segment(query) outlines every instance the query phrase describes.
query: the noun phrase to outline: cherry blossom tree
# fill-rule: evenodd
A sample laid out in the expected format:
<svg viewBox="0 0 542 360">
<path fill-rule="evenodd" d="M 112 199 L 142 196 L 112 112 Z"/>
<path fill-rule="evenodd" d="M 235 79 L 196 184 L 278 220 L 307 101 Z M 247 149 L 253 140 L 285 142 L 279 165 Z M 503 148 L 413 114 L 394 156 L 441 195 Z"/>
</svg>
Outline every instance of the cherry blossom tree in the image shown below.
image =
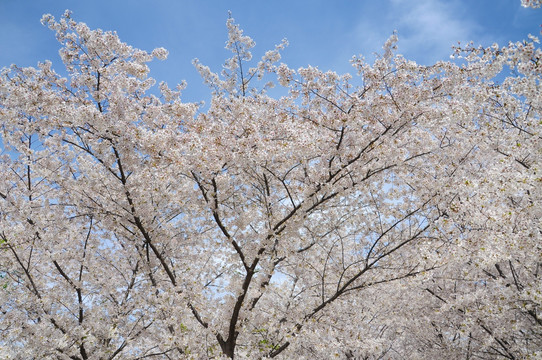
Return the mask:
<svg viewBox="0 0 542 360">
<path fill-rule="evenodd" d="M 371 65 L 358 56 L 351 59 L 356 76 L 324 72 L 312 66 L 295 70 L 280 62 L 284 41 L 252 62 L 253 41 L 229 18 L 227 47 L 232 53 L 219 74 L 195 60 L 194 64 L 213 93 L 208 108 L 181 100 L 182 84 L 173 89 L 163 82 L 154 93 L 147 62 L 168 57 L 163 48 L 148 53 L 121 42 L 115 33 L 89 29 L 66 12 L 59 21 L 47 14 L 41 21 L 56 33 L 68 77 L 61 77 L 47 61 L 34 68 L 4 68 L 0 77 L 0 112 L 2 145 L 0 195 L 0 347 L 9 359 L 157 359 L 280 358 L 284 359 L 471 358 L 535 358 L 542 355 L 541 283 L 542 151 L 540 130 L 542 55 L 537 38 L 506 46 L 456 48 L 457 61 L 421 66 L 395 53 L 396 35 L 387 40 L 382 53 Z"/>
<path fill-rule="evenodd" d="M 522 6 L 526 7 L 537 8 L 541 7 L 542 5 L 542 1 L 540 0 L 521 0 Z"/>
</svg>

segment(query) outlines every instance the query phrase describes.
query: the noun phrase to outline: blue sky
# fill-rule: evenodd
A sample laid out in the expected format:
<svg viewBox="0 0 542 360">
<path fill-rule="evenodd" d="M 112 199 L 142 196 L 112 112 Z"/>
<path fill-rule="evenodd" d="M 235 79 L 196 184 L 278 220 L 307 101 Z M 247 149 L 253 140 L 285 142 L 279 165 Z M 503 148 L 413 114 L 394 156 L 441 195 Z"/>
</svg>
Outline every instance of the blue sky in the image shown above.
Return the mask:
<svg viewBox="0 0 542 360">
<path fill-rule="evenodd" d="M 253 55 L 258 57 L 286 37 L 291 45 L 283 52 L 283 61 L 296 68 L 310 64 L 325 70 L 331 69 L 341 73 L 352 71 L 348 61 L 352 56 L 361 54 L 371 60 L 373 52 L 379 52 L 383 43 L 395 29 L 399 37 L 398 52 L 410 59 L 425 64 L 450 57 L 451 45 L 471 40 L 478 44 L 488 45 L 497 42 L 502 45 L 508 42 L 525 39 L 529 33 L 539 35 L 542 22 L 542 9 L 526 9 L 521 7 L 519 0 L 277 0 L 270 1 L 250 0 L 227 1 L 223 0 L 156 0 L 152 1 L 134 0 L 99 0 L 87 1 L 65 0 L 0 0 L 0 68 L 14 63 L 21 66 L 33 66 L 46 59 L 52 60 L 57 71 L 61 68 L 58 52 L 59 46 L 52 32 L 40 24 L 41 15 L 48 12 L 58 18 L 67 9 L 73 10 L 73 19 L 87 23 L 92 28 L 117 31 L 121 39 L 133 46 L 150 51 L 156 47 L 166 47 L 170 53 L 169 59 L 163 62 L 155 61 L 151 64 L 152 74 L 158 81 L 166 81 L 172 86 L 185 78 L 188 82 L 188 89 L 184 92 L 186 101 L 199 101 L 209 96 L 191 62 L 196 57 L 217 71 L 228 54 L 224 47 L 227 35 L 225 24 L 229 9 L 240 26 L 258 43 Z"/>
</svg>

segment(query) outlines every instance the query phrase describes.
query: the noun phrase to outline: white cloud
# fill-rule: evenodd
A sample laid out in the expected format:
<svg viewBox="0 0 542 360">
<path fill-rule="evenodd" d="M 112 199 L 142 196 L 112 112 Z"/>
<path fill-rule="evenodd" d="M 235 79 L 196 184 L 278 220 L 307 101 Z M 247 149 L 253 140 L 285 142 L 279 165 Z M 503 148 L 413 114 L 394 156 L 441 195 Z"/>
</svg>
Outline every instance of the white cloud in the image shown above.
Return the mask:
<svg viewBox="0 0 542 360">
<path fill-rule="evenodd" d="M 398 51 L 406 57 L 421 63 L 429 64 L 441 59 L 446 60 L 452 52 L 451 47 L 459 41 L 463 43 L 474 39 L 478 26 L 466 16 L 465 11 L 457 2 L 438 0 L 391 0 L 385 2 L 386 6 L 381 9 L 382 15 L 376 16 L 370 13 L 361 14 L 355 36 L 364 51 L 375 52 L 380 52 L 381 46 L 394 30 L 398 31 L 399 40 Z"/>
</svg>

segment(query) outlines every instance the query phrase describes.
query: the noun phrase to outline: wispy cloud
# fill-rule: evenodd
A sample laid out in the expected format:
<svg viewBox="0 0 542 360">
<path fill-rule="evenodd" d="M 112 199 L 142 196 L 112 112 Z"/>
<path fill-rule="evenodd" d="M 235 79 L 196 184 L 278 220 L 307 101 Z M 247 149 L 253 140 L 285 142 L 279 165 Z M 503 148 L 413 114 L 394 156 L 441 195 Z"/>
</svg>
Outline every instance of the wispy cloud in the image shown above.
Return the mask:
<svg viewBox="0 0 542 360">
<path fill-rule="evenodd" d="M 363 49 L 379 52 L 383 43 L 391 34 L 394 30 L 398 31 L 399 41 L 398 46 L 399 52 L 409 58 L 421 63 L 431 63 L 440 59 L 447 59 L 452 52 L 451 47 L 459 41 L 464 42 L 474 39 L 479 26 L 465 14 L 465 10 L 457 2 L 438 0 L 390 0 L 384 2 L 386 6 L 380 9 L 384 14 L 378 17 L 371 17 L 371 12 L 360 16 L 355 35 Z"/>
</svg>

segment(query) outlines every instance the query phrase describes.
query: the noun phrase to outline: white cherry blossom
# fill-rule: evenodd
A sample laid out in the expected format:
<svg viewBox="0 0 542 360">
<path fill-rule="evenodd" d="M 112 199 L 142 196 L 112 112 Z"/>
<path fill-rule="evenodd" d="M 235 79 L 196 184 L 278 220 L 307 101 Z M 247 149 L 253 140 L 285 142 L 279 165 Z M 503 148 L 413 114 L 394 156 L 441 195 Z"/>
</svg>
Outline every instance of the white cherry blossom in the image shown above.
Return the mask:
<svg viewBox="0 0 542 360">
<path fill-rule="evenodd" d="M 123 43 L 114 32 L 92 30 L 66 12 L 59 20 L 48 14 L 41 21 L 56 33 L 68 77 L 61 77 L 47 61 L 34 68 L 11 67 L 0 72 L 0 136 L 3 147 L 0 165 L 0 352 L 9 359 L 332 359 L 539 358 L 542 354 L 542 265 L 542 179 L 541 96 L 542 52 L 535 37 L 505 46 L 457 47 L 454 60 L 423 67 L 396 54 L 397 34 L 392 35 L 372 65 L 359 56 L 352 59 L 354 76 L 311 67 L 292 69 L 280 62 L 285 40 L 253 62 L 254 41 L 229 17 L 227 49 L 233 52 L 219 73 L 195 60 L 195 66 L 212 92 L 212 101 L 205 110 L 180 98 L 185 83 L 171 89 L 165 82 L 158 85 L 160 98 L 149 91 L 156 83 L 149 75 L 149 61 L 168 58 L 164 48 L 146 52 Z M 265 90 L 275 84 L 284 96 L 272 97 Z M 535 8 L 539 2 L 522 1 Z"/>
</svg>

